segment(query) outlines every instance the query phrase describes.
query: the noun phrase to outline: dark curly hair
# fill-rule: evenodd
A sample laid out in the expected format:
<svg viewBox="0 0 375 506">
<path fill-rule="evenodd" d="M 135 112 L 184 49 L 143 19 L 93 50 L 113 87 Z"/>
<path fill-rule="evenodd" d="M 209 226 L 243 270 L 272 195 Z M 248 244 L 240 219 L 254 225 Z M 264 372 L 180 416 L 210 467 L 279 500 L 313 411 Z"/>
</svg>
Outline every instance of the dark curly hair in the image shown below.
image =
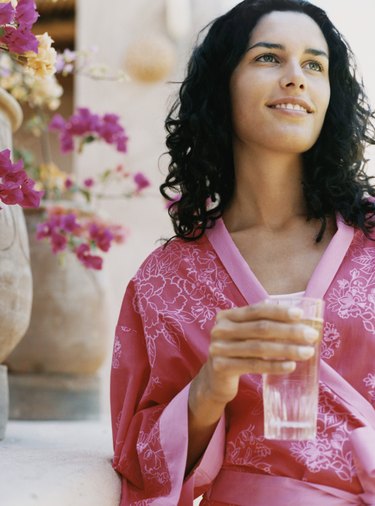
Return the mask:
<svg viewBox="0 0 375 506">
<path fill-rule="evenodd" d="M 304 0 L 244 0 L 227 13 L 213 21 L 205 38 L 194 50 L 188 64 L 187 75 L 180 88 L 179 95 L 168 114 L 165 125 L 168 133 L 166 143 L 170 157 L 169 173 L 159 190 L 166 199 L 173 200 L 173 194 L 178 194 L 178 199 L 170 204 L 169 211 L 176 236 L 188 240 L 198 239 L 222 215 L 233 195 L 235 183 L 232 146 L 232 126 L 229 82 L 233 72 L 246 50 L 251 32 L 262 16 L 273 11 L 293 11 L 307 14 L 318 24 L 328 44 L 330 56 L 329 76 L 331 89 L 330 101 L 320 135 L 314 146 L 304 154 L 303 189 L 307 207 L 307 218 L 321 220 L 321 228 L 316 240 L 320 242 L 326 227 L 327 217 L 338 211 L 347 224 L 361 229 L 369 237 L 375 225 L 375 201 L 367 196 L 375 196 L 375 190 L 364 170 L 365 166 L 364 151 L 367 144 L 375 144 L 373 117 L 361 80 L 357 78 L 354 57 L 350 48 L 323 10 Z"/>
</svg>

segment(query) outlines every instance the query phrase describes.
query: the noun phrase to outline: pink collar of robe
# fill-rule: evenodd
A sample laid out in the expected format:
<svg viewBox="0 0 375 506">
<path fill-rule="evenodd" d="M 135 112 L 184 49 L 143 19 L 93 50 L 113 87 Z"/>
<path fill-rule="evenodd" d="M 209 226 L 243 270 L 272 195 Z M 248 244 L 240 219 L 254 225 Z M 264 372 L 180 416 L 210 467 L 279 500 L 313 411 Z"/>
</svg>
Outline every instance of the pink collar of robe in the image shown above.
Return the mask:
<svg viewBox="0 0 375 506">
<path fill-rule="evenodd" d="M 257 278 L 239 251 L 231 237 L 222 219 L 218 219 L 212 229 L 207 230 L 206 235 L 226 269 L 248 303 L 253 304 L 269 297 L 269 295 Z M 337 230 L 326 249 L 314 271 L 306 289 L 305 297 L 310 297 L 323 298 L 344 258 L 354 237 L 354 228 L 346 225 L 341 216 L 337 214 Z"/>
</svg>

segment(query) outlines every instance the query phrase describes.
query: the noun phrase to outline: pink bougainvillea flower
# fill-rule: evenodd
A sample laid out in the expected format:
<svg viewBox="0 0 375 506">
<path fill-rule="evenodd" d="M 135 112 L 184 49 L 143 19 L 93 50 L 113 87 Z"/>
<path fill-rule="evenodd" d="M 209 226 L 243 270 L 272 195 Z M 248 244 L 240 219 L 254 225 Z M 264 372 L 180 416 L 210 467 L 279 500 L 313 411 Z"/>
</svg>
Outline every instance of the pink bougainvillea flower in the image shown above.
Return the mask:
<svg viewBox="0 0 375 506">
<path fill-rule="evenodd" d="M 66 122 L 64 118 L 59 114 L 55 114 L 52 118 L 49 124 L 49 129 L 52 130 L 61 130 L 65 128 Z"/>
<path fill-rule="evenodd" d="M 15 19 L 17 23 L 18 23 L 20 27 L 24 27 L 31 28 L 38 18 L 39 17 L 34 0 L 18 0 L 15 11 Z"/>
<path fill-rule="evenodd" d="M 120 225 L 115 225 L 106 223 L 93 218 L 86 213 L 76 209 L 74 210 L 56 206 L 48 208 L 46 220 L 37 226 L 37 232 L 36 236 L 38 240 L 47 239 L 50 243 L 53 254 L 68 250 L 74 253 L 82 264 L 87 268 L 99 270 L 102 269 L 103 260 L 100 256 L 93 254 L 98 250 L 105 252 L 109 250 L 113 242 L 120 243 L 124 242 L 126 230 Z"/>
<path fill-rule="evenodd" d="M 20 204 L 23 200 L 23 192 L 18 184 L 10 183 L 6 183 L 4 184 L 0 184 L 0 200 L 6 204 L 11 205 Z"/>
<path fill-rule="evenodd" d="M 53 230 L 51 234 L 51 242 L 52 252 L 56 254 L 57 253 L 66 249 L 67 243 L 67 237 L 61 233 L 57 232 Z"/>
<path fill-rule="evenodd" d="M 51 236 L 53 227 L 51 225 L 48 221 L 37 224 L 36 232 L 36 236 L 37 240 L 39 240 L 50 237 Z"/>
<path fill-rule="evenodd" d="M 14 21 L 15 11 L 10 1 L 7 3 L 1 3 L 0 6 L 0 25 L 6 25 L 11 23 Z"/>
<path fill-rule="evenodd" d="M 38 52 L 38 41 L 34 34 L 27 28 L 21 28 L 17 29 L 12 26 L 3 26 L 4 34 L 0 37 L 0 41 L 5 43 L 8 47 L 10 52 L 22 54 L 28 51 Z"/>
<path fill-rule="evenodd" d="M 65 188 L 67 189 L 71 189 L 74 185 L 74 183 L 72 179 L 68 178 L 67 177 L 64 183 Z"/>
<path fill-rule="evenodd" d="M 119 136 L 116 141 L 116 143 L 117 151 L 125 153 L 127 150 L 127 145 L 128 137 L 124 136 Z"/>
<path fill-rule="evenodd" d="M 150 182 L 147 178 L 142 172 L 137 172 L 133 177 L 133 179 L 137 187 L 137 190 L 138 192 L 150 186 Z"/>
<path fill-rule="evenodd" d="M 25 208 L 34 208 L 39 207 L 41 199 L 44 195 L 44 191 L 38 191 L 34 189 L 35 182 L 29 177 L 25 177 L 25 178 L 21 186 L 21 188 L 23 195 L 23 199 L 20 203 L 21 206 Z"/>
<path fill-rule="evenodd" d="M 11 154 L 9 149 L 4 149 L 0 154 L 0 176 L 3 180 L 3 183 L 7 181 L 16 183 L 21 184 L 25 176 L 25 173 L 23 163 L 21 160 L 13 164 L 10 158 Z"/>
<path fill-rule="evenodd" d="M 94 186 L 95 182 L 93 178 L 86 178 L 84 181 L 84 186 L 88 188 L 90 188 Z"/>
<path fill-rule="evenodd" d="M 119 117 L 114 114 L 106 114 L 102 117 L 97 114 L 93 114 L 88 108 L 79 108 L 71 117 L 66 120 L 59 115 L 54 115 L 49 125 L 49 130 L 60 131 L 60 145 L 61 149 L 64 153 L 74 150 L 73 137 L 81 137 L 81 147 L 86 142 L 101 139 L 110 144 L 115 145 L 117 150 L 121 152 L 126 152 L 127 138 L 124 128 L 119 123 Z"/>
<path fill-rule="evenodd" d="M 73 138 L 67 131 L 61 133 L 60 138 L 60 146 L 62 153 L 66 153 L 70 152 L 74 150 L 74 143 Z"/>
<path fill-rule="evenodd" d="M 75 252 L 77 257 L 85 267 L 91 268 L 97 270 L 102 270 L 103 259 L 101 257 L 94 255 L 90 255 L 91 251 L 88 244 L 83 243 L 75 249 Z"/>
<path fill-rule="evenodd" d="M 34 188 L 35 183 L 32 179 L 28 177 L 24 169 L 22 160 L 12 164 L 9 148 L 0 152 L 0 176 L 1 180 L 0 187 L 0 200 L 6 204 L 11 205 L 19 204 L 23 207 L 38 207 L 44 192 L 36 191 Z"/>
<path fill-rule="evenodd" d="M 103 225 L 100 226 L 96 223 L 91 223 L 89 227 L 90 238 L 100 250 L 106 252 L 110 249 L 112 241 L 114 237 L 109 228 Z"/>
<path fill-rule="evenodd" d="M 91 113 L 88 108 L 78 108 L 76 112 L 71 116 L 70 120 L 67 121 L 67 127 L 72 135 L 82 136 L 87 134 L 91 132 L 95 132 L 99 129 L 100 123 L 100 119 L 99 115 Z"/>
<path fill-rule="evenodd" d="M 80 226 L 78 222 L 77 223 L 77 218 L 75 214 L 71 212 L 69 212 L 69 213 L 65 215 L 61 215 L 60 220 L 60 226 L 62 230 L 69 232 L 74 232 L 79 230 Z"/>
<path fill-rule="evenodd" d="M 102 119 L 101 123 L 97 132 L 107 143 L 111 144 L 115 144 L 119 152 L 126 152 L 126 146 L 128 138 L 126 136 L 123 127 L 119 123 L 119 116 L 114 114 L 105 114 Z"/>
</svg>

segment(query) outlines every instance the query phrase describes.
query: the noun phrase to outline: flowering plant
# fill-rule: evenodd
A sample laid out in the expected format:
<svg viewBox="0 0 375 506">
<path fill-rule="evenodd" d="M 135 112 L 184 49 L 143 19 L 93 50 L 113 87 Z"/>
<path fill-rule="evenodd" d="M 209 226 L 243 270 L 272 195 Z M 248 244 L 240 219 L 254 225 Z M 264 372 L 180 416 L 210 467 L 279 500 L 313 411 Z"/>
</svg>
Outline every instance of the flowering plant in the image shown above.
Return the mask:
<svg viewBox="0 0 375 506">
<path fill-rule="evenodd" d="M 43 191 L 44 197 L 45 213 L 41 222 L 37 227 L 37 239 L 49 241 L 52 253 L 61 254 L 68 250 L 74 253 L 79 261 L 87 268 L 99 270 L 103 265 L 103 258 L 97 254 L 107 252 L 113 244 L 123 243 L 127 236 L 127 231 L 122 226 L 103 219 L 98 212 L 98 202 L 103 199 L 128 198 L 136 197 L 151 184 L 142 172 L 133 173 L 126 170 L 123 164 L 119 164 L 114 168 L 108 168 L 97 173 L 95 177 L 81 179 L 63 171 L 53 162 L 37 164 L 31 154 L 19 150 L 17 154 L 25 160 L 26 171 L 37 181 L 38 188 Z M 54 115 L 48 125 L 48 130 L 59 135 L 61 152 L 66 154 L 74 150 L 81 154 L 86 145 L 96 142 L 103 141 L 111 145 L 120 153 L 126 153 L 128 138 L 118 116 L 113 114 L 98 115 L 85 108 L 78 108 L 70 118 L 65 119 L 59 114 Z"/>
<path fill-rule="evenodd" d="M 8 205 L 13 205 L 18 204 L 25 208 L 28 207 L 38 207 L 43 193 L 34 189 L 35 182 L 30 178 L 28 176 L 24 168 L 22 160 L 20 160 L 16 163 L 12 163 L 11 158 L 11 154 L 9 149 L 6 149 L 0 152 L 0 201 Z"/>
<path fill-rule="evenodd" d="M 83 211 L 78 213 L 76 209 L 72 210 L 56 206 L 47 210 L 47 219 L 37 226 L 37 239 L 49 239 L 53 253 L 58 253 L 64 251 L 68 248 L 74 252 L 80 262 L 87 268 L 98 269 L 102 269 L 103 259 L 99 256 L 92 252 L 99 251 L 106 252 L 110 249 L 112 242 L 117 243 L 122 243 L 125 238 L 125 232 L 122 226 L 106 223 L 97 217 Z"/>
<path fill-rule="evenodd" d="M 1 0 L 0 5 L 0 49 L 8 53 L 13 60 L 25 65 L 29 72 L 40 77 L 45 77 L 51 75 L 55 72 L 56 52 L 52 47 L 52 40 L 47 33 L 40 35 L 33 35 L 32 28 L 39 16 L 35 4 L 34 0 L 19 0 L 14 2 Z"/>
<path fill-rule="evenodd" d="M 95 142 L 104 142 L 110 145 L 121 155 L 127 152 L 128 138 L 118 115 L 109 113 L 101 115 L 93 113 L 87 108 L 78 107 L 68 119 L 57 113 L 51 119 L 51 111 L 58 109 L 63 91 L 54 74 L 42 79 L 36 73 L 32 74 L 8 54 L 0 55 L 0 84 L 22 103 L 26 103 L 34 111 L 34 115 L 25 125 L 27 131 L 38 138 L 41 144 L 42 159 L 38 160 L 34 153 L 21 149 L 15 151 L 19 165 L 23 163 L 29 178 L 36 180 L 36 190 L 43 194 L 43 205 L 44 211 L 36 232 L 37 239 L 49 241 L 53 255 L 58 253 L 62 260 L 64 252 L 71 251 L 84 266 L 91 269 L 101 269 L 103 264 L 102 254 L 108 251 L 112 245 L 124 242 L 127 236 L 127 232 L 124 227 L 103 219 L 99 211 L 99 201 L 105 199 L 138 197 L 150 183 L 141 172 L 133 173 L 124 169 L 123 163 L 119 163 L 113 168 L 106 168 L 89 177 L 83 179 L 62 170 L 56 165 L 51 154 L 50 135 L 58 135 L 61 153 L 66 154 L 73 152 L 82 153 L 86 146 Z M 61 55 L 57 55 L 56 68 L 64 75 L 74 72 L 83 72 L 90 77 L 98 78 L 98 72 L 94 72 L 94 65 L 85 63 L 74 52 L 66 50 Z M 105 78 L 103 71 L 100 78 Z"/>
<path fill-rule="evenodd" d="M 112 146 L 121 154 L 126 153 L 128 138 L 118 116 L 114 114 L 96 115 L 86 108 L 79 108 L 67 119 L 56 113 L 51 120 L 50 114 L 59 108 L 63 89 L 56 77 L 56 71 L 65 76 L 75 72 L 97 79 L 122 80 L 124 73 L 110 73 L 106 67 L 95 65 L 93 58 L 94 51 L 75 52 L 67 50 L 58 55 L 52 46 L 52 40 L 48 34 L 34 35 L 31 30 L 39 15 L 33 0 L 0 1 L 0 86 L 10 92 L 21 104 L 25 102 L 35 113 L 25 125 L 26 130 L 41 141 L 42 160 L 37 160 L 34 154 L 21 149 L 14 151 L 18 160 L 15 164 L 11 163 L 9 150 L 0 153 L 0 199 L 5 203 L 18 203 L 24 207 L 38 206 L 42 197 L 44 213 L 37 229 L 37 238 L 49 241 L 53 254 L 71 250 L 86 268 L 102 269 L 103 259 L 97 253 L 108 251 L 113 243 L 122 243 L 126 237 L 126 231 L 122 226 L 105 221 L 98 212 L 98 201 L 107 198 L 126 198 L 137 197 L 150 183 L 141 172 L 133 173 L 125 170 L 121 163 L 114 168 L 106 168 L 93 177 L 82 180 L 61 170 L 52 160 L 49 136 L 55 134 L 59 136 L 61 153 L 66 154 L 75 151 L 80 154 L 86 146 L 94 142 L 103 141 Z"/>
<path fill-rule="evenodd" d="M 56 52 L 51 46 L 52 40 L 47 33 L 36 37 L 31 30 L 39 15 L 37 11 L 33 0 L 19 0 L 18 2 L 0 1 L 0 44 L 1 58 L 5 56 L 9 65 L 23 65 L 23 71 L 32 79 L 34 75 L 43 78 L 53 74 L 56 60 Z M 44 192 L 34 189 L 35 182 L 27 175 L 22 160 L 12 163 L 10 150 L 6 149 L 0 152 L 0 201 L 8 205 L 18 204 L 24 207 L 37 207 Z"/>
</svg>

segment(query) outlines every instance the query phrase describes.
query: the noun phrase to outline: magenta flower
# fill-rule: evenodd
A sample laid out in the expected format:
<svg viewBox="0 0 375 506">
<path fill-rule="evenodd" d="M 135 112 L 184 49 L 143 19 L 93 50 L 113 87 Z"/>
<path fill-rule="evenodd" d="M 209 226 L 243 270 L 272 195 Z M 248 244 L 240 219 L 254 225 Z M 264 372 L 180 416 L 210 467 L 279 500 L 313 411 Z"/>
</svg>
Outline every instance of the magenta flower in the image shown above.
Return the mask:
<svg viewBox="0 0 375 506">
<path fill-rule="evenodd" d="M 74 148 L 73 137 L 81 137 L 81 146 L 86 142 L 90 142 L 94 140 L 101 139 L 110 144 L 115 145 L 117 150 L 121 152 L 126 152 L 128 138 L 123 127 L 119 123 L 119 117 L 114 114 L 106 114 L 102 117 L 93 113 L 87 108 L 79 108 L 71 117 L 66 120 L 59 115 L 54 115 L 49 125 L 49 129 L 60 132 L 59 136 L 60 140 L 60 147 L 63 153 L 71 152 Z"/>
<path fill-rule="evenodd" d="M 74 232 L 79 230 L 80 226 L 78 222 L 77 223 L 77 218 L 75 214 L 71 212 L 69 212 L 69 213 L 65 215 L 61 215 L 60 220 L 60 226 L 63 231 L 70 232 Z"/>
<path fill-rule="evenodd" d="M 90 188 L 94 186 L 95 182 L 93 178 L 86 178 L 84 181 L 84 186 L 88 188 Z"/>
<path fill-rule="evenodd" d="M 34 188 L 35 183 L 30 177 L 25 177 L 25 178 L 21 186 L 21 188 L 23 195 L 23 199 L 20 203 L 21 206 L 25 208 L 34 208 L 39 207 L 41 199 L 45 193 L 42 191 L 36 191 Z"/>
<path fill-rule="evenodd" d="M 39 240 L 50 237 L 52 233 L 53 227 L 52 227 L 50 222 L 46 221 L 48 222 L 44 222 L 37 224 L 36 235 L 37 240 Z"/>
<path fill-rule="evenodd" d="M 4 184 L 0 184 L 0 197 L 1 201 L 8 205 L 13 205 L 18 204 L 23 201 L 23 192 L 18 184 L 10 183 L 6 183 Z"/>
<path fill-rule="evenodd" d="M 147 178 L 142 172 L 137 172 L 133 177 L 133 179 L 137 187 L 137 190 L 138 192 L 150 186 L 150 182 Z"/>
<path fill-rule="evenodd" d="M 103 259 L 99 256 L 92 254 L 98 249 L 106 253 L 110 248 L 113 241 L 118 243 L 123 242 L 125 233 L 121 226 L 113 225 L 95 221 L 85 213 L 82 213 L 78 210 L 74 210 L 57 207 L 47 209 L 47 216 L 46 220 L 38 225 L 36 237 L 39 240 L 48 240 L 51 246 L 52 252 L 56 254 L 65 250 L 70 250 L 76 255 L 78 259 L 85 267 L 98 270 L 102 269 Z"/>
<path fill-rule="evenodd" d="M 103 259 L 101 257 L 90 254 L 90 248 L 88 244 L 83 243 L 75 249 L 75 252 L 77 257 L 85 267 L 90 268 L 97 270 L 102 270 Z"/>
<path fill-rule="evenodd" d="M 66 153 L 70 152 L 74 150 L 74 144 L 73 137 L 67 132 L 63 132 L 60 136 L 60 146 L 62 153 Z"/>
<path fill-rule="evenodd" d="M 89 227 L 90 238 L 100 250 L 106 252 L 110 249 L 112 241 L 115 238 L 107 226 L 100 226 L 96 223 L 92 223 Z"/>
<path fill-rule="evenodd" d="M 77 111 L 71 117 L 66 124 L 67 124 L 71 134 L 79 136 L 85 135 L 89 133 L 93 133 L 98 131 L 100 127 L 100 117 L 96 114 L 92 114 L 88 108 L 78 108 Z"/>
<path fill-rule="evenodd" d="M 6 25 L 11 23 L 14 21 L 15 11 L 10 1 L 7 3 L 1 3 L 0 6 L 0 25 Z"/>
<path fill-rule="evenodd" d="M 60 130 L 65 128 L 66 122 L 64 118 L 59 114 L 55 114 L 52 118 L 49 124 L 49 129 L 52 130 Z"/>
<path fill-rule="evenodd" d="M 71 189 L 74 185 L 74 183 L 72 179 L 68 178 L 67 178 L 64 183 L 65 188 L 67 189 Z"/>
<path fill-rule="evenodd" d="M 67 237 L 61 233 L 52 230 L 51 237 L 51 242 L 52 252 L 55 254 L 66 249 L 67 243 Z"/>
<path fill-rule="evenodd" d="M 18 23 L 20 27 L 24 27 L 31 28 L 38 18 L 39 17 L 34 0 L 18 0 L 15 13 L 15 19 L 17 23 Z"/>
<path fill-rule="evenodd" d="M 4 34 L 0 37 L 0 41 L 5 43 L 8 47 L 10 52 L 22 54 L 28 51 L 38 52 L 38 41 L 37 39 L 28 28 L 21 28 L 17 29 L 12 26 L 3 26 Z"/>
<path fill-rule="evenodd" d="M 34 188 L 35 182 L 27 176 L 26 172 L 25 172 L 22 160 L 12 164 L 9 148 L 0 152 L 0 176 L 1 180 L 0 187 L 0 200 L 6 204 L 11 205 L 19 204 L 23 207 L 38 207 L 44 192 L 36 191 Z"/>
<path fill-rule="evenodd" d="M 7 182 L 11 182 L 19 184 L 23 182 L 26 174 L 23 167 L 23 163 L 21 160 L 13 164 L 10 158 L 10 150 L 5 148 L 0 154 L 0 177 L 3 179 L 3 183 Z"/>
<path fill-rule="evenodd" d="M 102 121 L 97 132 L 107 143 L 111 144 L 115 144 L 119 152 L 126 152 L 126 144 L 128 139 L 125 134 L 123 127 L 119 123 L 119 116 L 114 114 L 105 114 L 102 119 Z"/>
</svg>

